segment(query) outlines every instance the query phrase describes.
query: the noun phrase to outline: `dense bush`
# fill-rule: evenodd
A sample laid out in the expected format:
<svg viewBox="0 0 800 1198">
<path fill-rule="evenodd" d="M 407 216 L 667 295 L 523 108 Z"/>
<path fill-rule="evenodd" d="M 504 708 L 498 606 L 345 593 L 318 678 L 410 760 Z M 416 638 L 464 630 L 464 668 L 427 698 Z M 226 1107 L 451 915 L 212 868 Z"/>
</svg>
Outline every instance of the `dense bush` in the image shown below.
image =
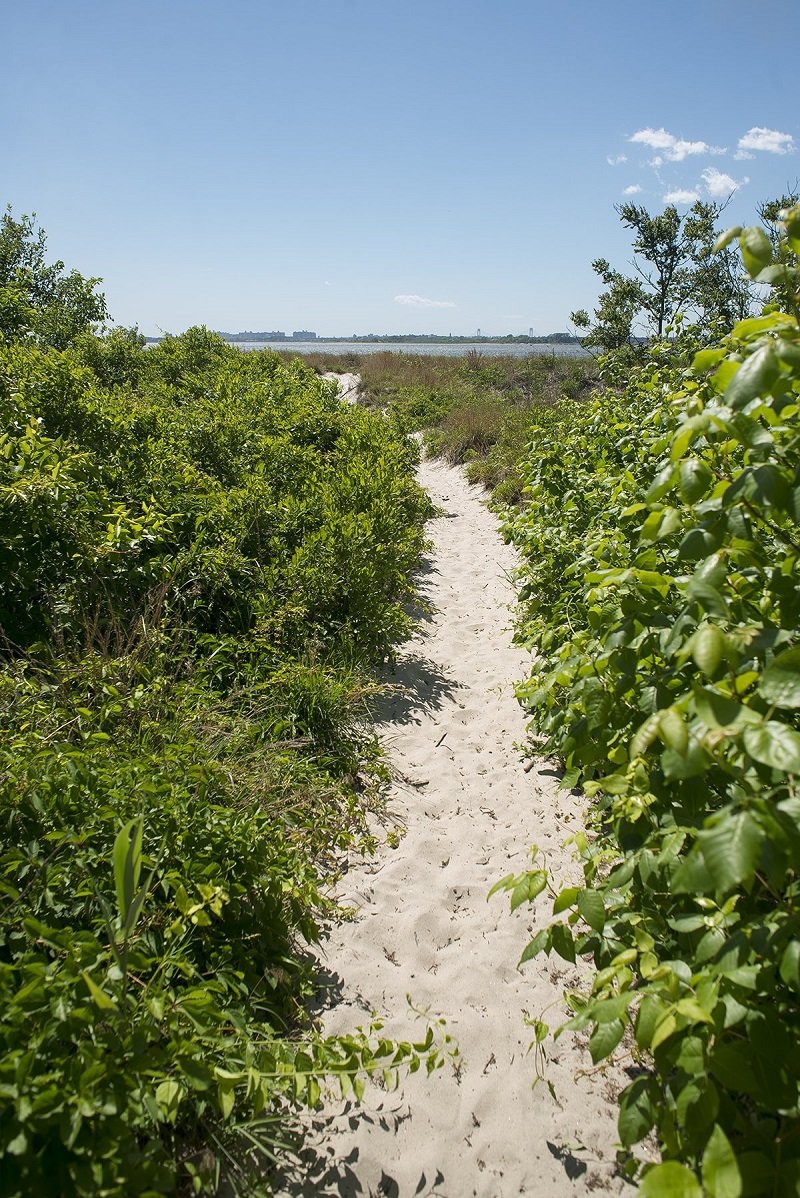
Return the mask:
<svg viewBox="0 0 800 1198">
<path fill-rule="evenodd" d="M 665 1163 L 645 1169 L 641 1191 L 651 1196 L 794 1195 L 800 1187 L 800 925 L 797 908 L 800 849 L 800 586 L 800 332 L 796 305 L 737 324 L 726 341 L 697 354 L 689 371 L 674 362 L 674 345 L 657 348 L 623 392 L 606 391 L 582 407 L 561 409 L 557 435 L 534 441 L 525 470 L 528 503 L 508 529 L 524 555 L 522 637 L 534 653 L 533 676 L 520 690 L 538 743 L 564 760 L 566 786 L 582 782 L 595 801 L 590 835 L 575 838 L 584 860 L 585 885 L 554 893 L 553 913 L 567 915 L 536 936 L 522 960 L 553 950 L 569 960 L 589 954 L 597 967 L 591 996 L 571 995 L 573 1029 L 590 1028 L 589 1049 L 598 1063 L 621 1044 L 633 1054 L 632 1080 L 620 1097 L 619 1134 L 630 1147 L 655 1130 Z M 768 238 L 756 228 L 739 233 L 745 267 L 758 281 L 797 285 L 800 210 L 793 209 L 775 259 Z M 546 890 L 546 870 L 504 880 L 515 905 Z"/>
<path fill-rule="evenodd" d="M 335 853 L 359 837 L 382 775 L 367 712 L 370 666 L 408 629 L 404 605 L 421 548 L 428 502 L 413 480 L 416 449 L 380 415 L 344 407 L 308 367 L 265 353 L 243 355 L 200 328 L 146 350 L 134 330 L 99 338 L 84 328 L 61 350 L 27 337 L 0 343 L 0 619 L 3 635 L 0 686 L 0 1195 L 215 1192 L 220 1183 L 252 1193 L 283 1136 L 281 1117 L 294 1100 L 316 1102 L 322 1074 L 338 1075 L 345 1090 L 364 1085 L 359 1074 L 405 1061 L 415 1068 L 428 1049 L 351 1037 L 328 1042 L 297 1030 L 307 977 L 301 954 L 327 904 L 320 887 Z"/>
</svg>

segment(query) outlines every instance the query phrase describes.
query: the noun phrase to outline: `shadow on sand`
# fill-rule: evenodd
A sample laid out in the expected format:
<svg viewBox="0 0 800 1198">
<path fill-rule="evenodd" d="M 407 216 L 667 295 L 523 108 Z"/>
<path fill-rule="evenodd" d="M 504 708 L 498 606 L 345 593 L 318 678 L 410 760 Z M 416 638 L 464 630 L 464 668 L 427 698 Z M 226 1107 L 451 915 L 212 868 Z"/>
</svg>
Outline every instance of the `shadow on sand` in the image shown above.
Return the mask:
<svg viewBox="0 0 800 1198">
<path fill-rule="evenodd" d="M 278 1195 L 294 1198 L 453 1198 L 444 1187 L 445 1175 L 437 1168 L 431 1177 L 422 1169 L 415 1185 L 401 1189 L 395 1178 L 383 1170 L 376 1188 L 367 1191 L 355 1172 L 359 1162 L 359 1149 L 354 1147 L 346 1158 L 335 1159 L 330 1145 L 325 1149 L 324 1142 L 330 1135 L 333 1119 L 315 1119 L 308 1130 L 308 1138 L 292 1163 L 272 1178 Z M 376 1124 L 389 1133 L 396 1132 L 398 1125 L 410 1116 L 401 1112 L 371 1113 L 347 1103 L 335 1122 L 353 1127 L 360 1121 Z M 312 1140 L 322 1141 L 318 1147 L 312 1146 Z"/>
<path fill-rule="evenodd" d="M 405 651 L 394 663 L 385 670 L 381 680 L 385 689 L 373 702 L 371 708 L 373 719 L 379 730 L 385 731 L 393 724 L 421 723 L 422 713 L 442 710 L 446 701 L 453 699 L 460 688 L 459 684 L 433 660 L 418 651 Z"/>
</svg>

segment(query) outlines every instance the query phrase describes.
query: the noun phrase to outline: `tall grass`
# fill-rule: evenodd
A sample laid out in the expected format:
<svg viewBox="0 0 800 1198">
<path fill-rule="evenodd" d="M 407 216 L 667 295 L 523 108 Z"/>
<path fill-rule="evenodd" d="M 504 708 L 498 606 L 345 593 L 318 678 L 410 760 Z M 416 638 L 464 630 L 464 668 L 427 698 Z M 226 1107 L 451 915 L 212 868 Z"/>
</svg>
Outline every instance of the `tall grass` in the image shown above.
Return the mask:
<svg viewBox="0 0 800 1198">
<path fill-rule="evenodd" d="M 395 426 L 406 432 L 423 430 L 427 452 L 466 467 L 469 480 L 486 486 L 500 503 L 519 503 L 523 486 L 519 466 L 531 438 L 531 429 L 548 422 L 548 413 L 564 402 L 575 403 L 590 393 L 596 381 L 594 360 L 541 353 L 522 358 L 511 356 L 485 356 L 479 351 L 471 350 L 461 357 L 385 351 L 365 355 L 322 353 L 302 354 L 302 361 L 319 371 L 357 371 L 361 379 L 361 403 L 387 412 Z"/>
<path fill-rule="evenodd" d="M 362 355 L 303 354 L 303 361 L 319 371 L 357 371 L 361 377 L 361 401 L 365 406 L 386 411 L 395 426 L 405 432 L 424 430 L 427 451 L 452 463 L 465 465 L 469 480 L 487 487 L 497 502 L 517 505 L 523 492 L 520 465 L 534 429 L 552 421 L 552 412 L 563 403 L 579 403 L 596 383 L 593 360 L 555 355 L 487 356 L 474 349 L 459 357 L 387 351 Z"/>
</svg>

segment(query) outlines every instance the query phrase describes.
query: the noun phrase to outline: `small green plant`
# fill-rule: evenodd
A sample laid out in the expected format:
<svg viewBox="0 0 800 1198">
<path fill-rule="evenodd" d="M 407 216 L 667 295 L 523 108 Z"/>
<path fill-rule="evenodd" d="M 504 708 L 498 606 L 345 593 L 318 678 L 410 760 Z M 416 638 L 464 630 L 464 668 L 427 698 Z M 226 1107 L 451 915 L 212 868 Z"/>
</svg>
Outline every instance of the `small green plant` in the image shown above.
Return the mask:
<svg viewBox="0 0 800 1198">
<path fill-rule="evenodd" d="M 406 835 L 406 829 L 399 826 L 394 826 L 387 832 L 386 842 L 391 849 L 396 849 Z"/>
</svg>

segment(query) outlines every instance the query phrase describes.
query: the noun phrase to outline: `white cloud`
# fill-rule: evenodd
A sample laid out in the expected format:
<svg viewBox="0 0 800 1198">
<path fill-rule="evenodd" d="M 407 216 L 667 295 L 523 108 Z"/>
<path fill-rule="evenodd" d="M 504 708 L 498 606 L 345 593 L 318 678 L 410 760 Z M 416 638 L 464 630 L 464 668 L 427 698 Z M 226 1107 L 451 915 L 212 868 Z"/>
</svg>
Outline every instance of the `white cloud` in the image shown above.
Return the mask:
<svg viewBox="0 0 800 1198">
<path fill-rule="evenodd" d="M 642 192 L 642 187 L 637 184 L 633 184 L 623 189 L 622 194 L 628 196 L 636 195 Z"/>
<path fill-rule="evenodd" d="M 655 129 L 648 127 L 634 133 L 628 140 L 632 143 L 646 145 L 653 149 L 663 151 L 663 160 L 678 162 L 684 160 L 687 156 L 708 153 L 719 153 L 723 151 L 718 147 L 711 147 L 703 141 L 690 141 L 678 138 L 663 128 Z M 652 161 L 651 165 L 660 165 L 661 161 L 657 158 Z"/>
<path fill-rule="evenodd" d="M 615 156 L 607 155 L 607 161 L 609 165 L 614 166 L 618 165 L 627 161 L 627 156 L 623 154 L 620 154 Z"/>
<path fill-rule="evenodd" d="M 677 189 L 669 192 L 663 196 L 663 202 L 667 204 L 692 204 L 697 201 L 700 197 L 699 193 L 694 190 Z"/>
<path fill-rule="evenodd" d="M 667 158 L 671 161 L 681 161 L 686 157 L 690 155 L 697 155 L 711 152 L 711 147 L 706 143 L 702 141 L 696 141 L 692 142 L 680 139 L 676 139 L 674 145 L 666 151 Z"/>
<path fill-rule="evenodd" d="M 734 155 L 734 159 L 738 161 L 743 160 L 754 160 L 755 155 L 747 151 L 739 149 Z"/>
<path fill-rule="evenodd" d="M 749 178 L 745 177 L 739 182 L 729 175 L 720 171 L 713 167 L 708 167 L 702 171 L 702 177 L 707 191 L 710 196 L 716 198 L 726 197 L 737 190 L 742 186 L 749 182 Z"/>
<path fill-rule="evenodd" d="M 638 143 L 647 145 L 655 149 L 666 149 L 673 145 L 676 139 L 664 129 L 655 130 L 648 127 L 634 133 L 628 140 L 633 143 Z"/>
<path fill-rule="evenodd" d="M 763 151 L 781 155 L 793 153 L 796 148 L 791 134 L 756 126 L 752 128 L 738 140 L 738 151 Z"/>
<path fill-rule="evenodd" d="M 417 307 L 440 308 L 452 308 L 456 307 L 455 303 L 448 301 L 436 300 L 412 294 L 396 295 L 394 301 L 404 305 Z"/>
</svg>

